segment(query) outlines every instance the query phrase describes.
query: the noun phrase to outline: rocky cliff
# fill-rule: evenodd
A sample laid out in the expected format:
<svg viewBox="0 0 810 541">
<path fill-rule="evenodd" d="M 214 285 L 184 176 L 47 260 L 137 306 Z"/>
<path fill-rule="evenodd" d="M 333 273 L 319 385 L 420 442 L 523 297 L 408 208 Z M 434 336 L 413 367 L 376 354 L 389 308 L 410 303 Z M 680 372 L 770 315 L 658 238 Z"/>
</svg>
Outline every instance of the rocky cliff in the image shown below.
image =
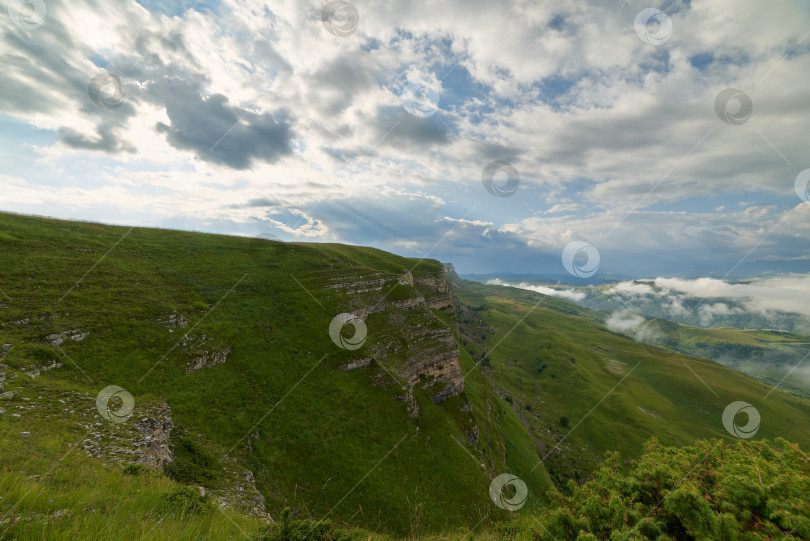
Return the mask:
<svg viewBox="0 0 810 541">
<path fill-rule="evenodd" d="M 414 388 L 418 386 L 428 391 L 436 404 L 463 391 L 464 381 L 458 358 L 459 352 L 454 339 L 453 330 L 435 311 L 450 315 L 454 310 L 450 286 L 443 268 L 435 264 L 426 269 L 417 269 L 399 274 L 376 272 L 360 275 L 355 274 L 329 277 L 324 288 L 340 294 L 339 309 L 353 314 L 365 321 L 368 331 L 368 339 L 364 346 L 356 350 L 357 358 L 341 367 L 345 370 L 364 368 L 374 364 L 379 365 L 387 375 L 398 382 L 405 392 L 401 397 L 408 403 L 412 415 L 419 415 L 413 395 Z"/>
</svg>

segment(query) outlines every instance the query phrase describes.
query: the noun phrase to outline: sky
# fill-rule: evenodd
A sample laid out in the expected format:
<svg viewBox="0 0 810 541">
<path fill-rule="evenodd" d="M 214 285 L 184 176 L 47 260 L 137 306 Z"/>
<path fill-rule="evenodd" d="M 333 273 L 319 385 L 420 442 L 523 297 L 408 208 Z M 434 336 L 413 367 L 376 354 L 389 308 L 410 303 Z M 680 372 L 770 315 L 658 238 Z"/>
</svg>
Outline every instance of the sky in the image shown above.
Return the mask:
<svg viewBox="0 0 810 541">
<path fill-rule="evenodd" d="M 810 264 L 810 130 L 810 7 L 803 1 L 504 1 L 491 0 L 310 2 L 304 1 L 7 0 L 0 12 L 0 210 L 118 224 L 173 228 L 295 241 L 336 242 L 375 246 L 395 253 L 452 262 L 460 273 L 513 272 L 578 276 L 741 276 L 808 272 Z"/>
</svg>

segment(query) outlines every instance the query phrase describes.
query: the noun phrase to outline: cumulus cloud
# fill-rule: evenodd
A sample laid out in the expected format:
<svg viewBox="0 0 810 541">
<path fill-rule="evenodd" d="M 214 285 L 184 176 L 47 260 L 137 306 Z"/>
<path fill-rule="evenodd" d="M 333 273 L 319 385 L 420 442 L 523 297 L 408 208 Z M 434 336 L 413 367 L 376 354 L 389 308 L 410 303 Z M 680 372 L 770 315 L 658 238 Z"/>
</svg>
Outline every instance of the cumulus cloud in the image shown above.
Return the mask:
<svg viewBox="0 0 810 541">
<path fill-rule="evenodd" d="M 810 275 L 793 275 L 765 278 L 753 278 L 742 281 L 733 281 L 707 277 L 694 279 L 676 278 L 658 278 L 642 281 L 631 281 L 616 283 L 589 297 L 584 303 L 602 308 L 618 306 L 649 315 L 671 319 L 679 322 L 708 327 L 729 325 L 750 328 L 768 328 L 793 330 L 797 332 L 808 332 L 810 328 Z"/>
<path fill-rule="evenodd" d="M 810 248 L 810 205 L 800 205 L 793 190 L 810 114 L 801 75 L 810 71 L 810 42 L 803 40 L 810 16 L 800 5 L 786 4 L 778 10 L 758 3 L 723 0 L 667 4 L 674 34 L 658 48 L 639 41 L 632 28 L 638 5 L 555 0 L 539 4 L 510 1 L 363 2 L 357 32 L 345 38 L 327 32 L 320 20 L 321 4 L 293 1 L 225 0 L 217 5 L 123 1 L 78 0 L 49 4 L 45 24 L 27 32 L 3 18 L 0 58 L 5 68 L 0 100 L 3 144 L 10 149 L 3 162 L 4 209 L 77 218 L 184 227 L 245 233 L 270 227 L 281 236 L 405 247 L 414 256 L 440 243 L 432 255 L 478 269 L 561 271 L 559 256 L 567 242 L 586 239 L 602 253 L 600 272 L 640 275 L 703 275 L 739 267 L 749 273 L 772 269 L 798 270 Z M 481 188 L 481 170 L 492 160 L 510 161 L 521 174 L 515 197 L 495 200 Z M 726 125 L 714 112 L 715 96 L 730 85 L 745 91 L 754 101 L 754 113 L 743 126 Z M 105 70 L 124 80 L 127 98 L 115 111 L 99 108 L 88 96 L 89 79 Z M 427 83 L 439 93 L 438 111 L 427 119 L 408 113 L 399 94 L 414 81 Z M 263 197 L 275 201 L 273 209 L 247 204 Z"/>
<path fill-rule="evenodd" d="M 290 142 L 292 136 L 290 123 L 284 118 L 279 119 L 272 113 L 257 113 L 229 105 L 227 96 L 215 94 L 205 98 L 189 83 L 180 79 L 166 79 L 160 92 L 164 97 L 166 112 L 171 124 L 158 122 L 155 129 L 158 133 L 165 134 L 169 143 L 175 148 L 194 151 L 199 158 L 237 169 L 247 169 L 257 160 L 272 163 L 284 155 L 291 153 Z"/>
<path fill-rule="evenodd" d="M 793 313 L 810 316 L 810 275 L 791 275 L 782 277 L 753 279 L 737 283 L 711 278 L 701 278 L 692 280 L 677 278 L 658 278 L 654 280 L 655 285 L 661 287 L 661 292 L 665 295 L 671 292 L 683 293 L 686 297 L 708 299 L 727 298 L 740 302 L 747 310 L 762 313 L 773 311 Z M 714 304 L 714 313 L 728 313 L 722 304 Z"/>
<path fill-rule="evenodd" d="M 634 332 L 646 321 L 643 317 L 628 310 L 621 310 L 612 312 L 605 322 L 606 326 L 611 329 L 621 332 L 628 333 Z"/>
</svg>

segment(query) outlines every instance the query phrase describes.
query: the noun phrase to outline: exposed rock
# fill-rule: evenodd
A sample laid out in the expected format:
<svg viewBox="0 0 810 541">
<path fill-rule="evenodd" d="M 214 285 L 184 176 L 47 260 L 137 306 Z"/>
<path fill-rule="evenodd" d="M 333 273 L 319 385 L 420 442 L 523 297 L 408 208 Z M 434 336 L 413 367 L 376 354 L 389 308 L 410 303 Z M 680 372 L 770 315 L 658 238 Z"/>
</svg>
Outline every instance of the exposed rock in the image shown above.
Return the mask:
<svg viewBox="0 0 810 541">
<path fill-rule="evenodd" d="M 13 399 L 14 393 L 13 391 L 7 391 L 9 392 L 0 393 L 0 400 L 9 400 Z"/>
<path fill-rule="evenodd" d="M 12 344 L 3 344 L 0 348 L 0 360 L 5 358 L 7 356 L 9 351 L 13 346 Z"/>
<path fill-rule="evenodd" d="M 59 362 L 53 359 L 48 365 L 40 366 L 26 366 L 21 369 L 30 377 L 33 378 L 39 377 L 41 372 L 45 371 L 49 371 L 63 366 L 63 363 Z"/>
<path fill-rule="evenodd" d="M 429 290 L 432 294 L 427 297 L 427 302 L 430 308 L 437 309 L 450 309 L 447 311 L 453 311 L 453 303 L 451 289 L 444 272 L 433 275 L 425 276 L 415 280 L 414 285 L 418 288 L 421 286 Z"/>
<path fill-rule="evenodd" d="M 398 279 L 398 283 L 402 284 L 403 285 L 408 284 L 406 285 L 414 286 L 414 279 L 412 273 L 409 271 L 399 278 Z"/>
<path fill-rule="evenodd" d="M 373 358 L 383 367 L 385 374 L 378 377 L 392 376 L 406 392 L 398 397 L 405 401 L 412 416 L 418 415 L 418 407 L 413 396 L 413 388 L 418 385 L 424 390 L 433 389 L 432 399 L 436 404 L 463 391 L 463 375 L 458 361 L 459 353 L 451 330 L 430 309 L 454 310 L 450 286 L 443 271 L 434 273 L 422 273 L 414 277 L 409 271 L 399 275 L 377 272 L 361 276 L 355 275 L 326 278 L 332 283 L 323 289 L 340 291 L 345 300 L 342 309 L 364 319 L 371 317 L 378 321 L 377 328 L 385 328 L 387 336 L 377 340 L 366 350 L 357 350 L 363 357 L 340 366 L 340 370 L 351 370 L 369 366 Z M 388 296 L 397 287 L 397 293 L 394 300 L 388 300 Z M 411 288 L 410 297 L 402 287 Z"/>
<path fill-rule="evenodd" d="M 176 310 L 173 313 L 169 315 L 167 319 L 159 322 L 160 324 L 171 328 L 178 327 L 187 327 L 188 323 L 186 319 L 180 314 Z"/>
<path fill-rule="evenodd" d="M 49 345 L 55 347 L 61 345 L 68 338 L 74 341 L 80 341 L 87 337 L 90 333 L 88 332 L 83 333 L 77 329 L 47 335 L 44 339 Z"/>
<path fill-rule="evenodd" d="M 467 438 L 470 446 L 475 447 L 477 444 L 479 436 L 479 429 L 476 424 L 471 431 L 466 433 Z"/>
<path fill-rule="evenodd" d="M 372 360 L 371 356 L 370 358 L 366 358 L 350 362 L 339 367 L 339 370 L 344 371 L 349 371 L 361 368 L 368 367 Z"/>
<path fill-rule="evenodd" d="M 235 461 L 228 461 L 232 463 L 227 467 L 235 469 L 233 477 L 235 483 L 225 491 L 221 490 L 212 491 L 215 498 L 221 502 L 221 507 L 235 507 L 240 508 L 246 511 L 250 514 L 267 520 L 271 520 L 270 516 L 266 511 L 265 502 L 264 498 L 256 486 L 253 473 L 249 470 L 241 469 Z"/>
<path fill-rule="evenodd" d="M 141 456 L 135 462 L 154 469 L 162 469 L 172 458 L 170 439 L 173 423 L 171 416 L 171 411 L 167 404 L 162 403 L 151 412 L 151 418 L 146 417 L 135 423 L 141 437 L 133 443 Z"/>
<path fill-rule="evenodd" d="M 349 295 L 374 291 L 381 291 L 388 280 L 387 273 L 381 272 L 375 272 L 366 275 L 358 276 L 340 276 L 327 278 L 327 280 L 335 283 L 324 287 L 323 289 L 330 290 L 330 289 L 341 290 L 341 293 Z"/>
<path fill-rule="evenodd" d="M 188 366 L 187 371 L 188 372 L 194 371 L 202 368 L 215 366 L 226 362 L 227 357 L 231 350 L 231 346 L 226 346 L 223 350 L 215 351 L 198 356 L 191 361 Z"/>
<path fill-rule="evenodd" d="M 93 457 L 109 459 L 123 466 L 135 463 L 158 469 L 162 468 L 172 457 L 170 443 L 170 436 L 173 425 L 169 406 L 162 402 L 147 407 L 139 406 L 140 420 L 136 421 L 132 417 L 122 422 L 110 422 L 101 418 L 96 409 L 96 398 L 88 396 L 87 401 L 81 409 L 86 411 L 84 418 L 91 422 L 79 423 L 88 435 L 81 445 L 82 449 Z"/>
</svg>

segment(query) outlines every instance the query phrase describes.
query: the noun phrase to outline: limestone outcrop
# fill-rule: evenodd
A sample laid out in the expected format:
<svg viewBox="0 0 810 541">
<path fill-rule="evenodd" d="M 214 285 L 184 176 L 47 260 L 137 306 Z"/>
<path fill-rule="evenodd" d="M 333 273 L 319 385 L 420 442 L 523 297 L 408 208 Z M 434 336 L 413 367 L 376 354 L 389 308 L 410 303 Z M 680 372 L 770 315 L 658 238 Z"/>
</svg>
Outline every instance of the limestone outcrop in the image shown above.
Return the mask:
<svg viewBox="0 0 810 541">
<path fill-rule="evenodd" d="M 454 311 L 451 288 L 443 268 L 435 270 L 397 274 L 378 272 L 327 277 L 324 290 L 340 293 L 340 310 L 352 313 L 366 322 L 368 337 L 362 348 L 357 349 L 357 359 L 341 366 L 340 370 L 353 370 L 378 365 L 406 391 L 400 397 L 408 403 L 412 415 L 418 415 L 418 409 L 413 398 L 413 388 L 419 387 L 428 391 L 434 402 L 438 403 L 463 391 L 464 382 L 459 360 L 459 352 L 451 328 L 435 314 L 434 309 L 448 314 Z"/>
</svg>

